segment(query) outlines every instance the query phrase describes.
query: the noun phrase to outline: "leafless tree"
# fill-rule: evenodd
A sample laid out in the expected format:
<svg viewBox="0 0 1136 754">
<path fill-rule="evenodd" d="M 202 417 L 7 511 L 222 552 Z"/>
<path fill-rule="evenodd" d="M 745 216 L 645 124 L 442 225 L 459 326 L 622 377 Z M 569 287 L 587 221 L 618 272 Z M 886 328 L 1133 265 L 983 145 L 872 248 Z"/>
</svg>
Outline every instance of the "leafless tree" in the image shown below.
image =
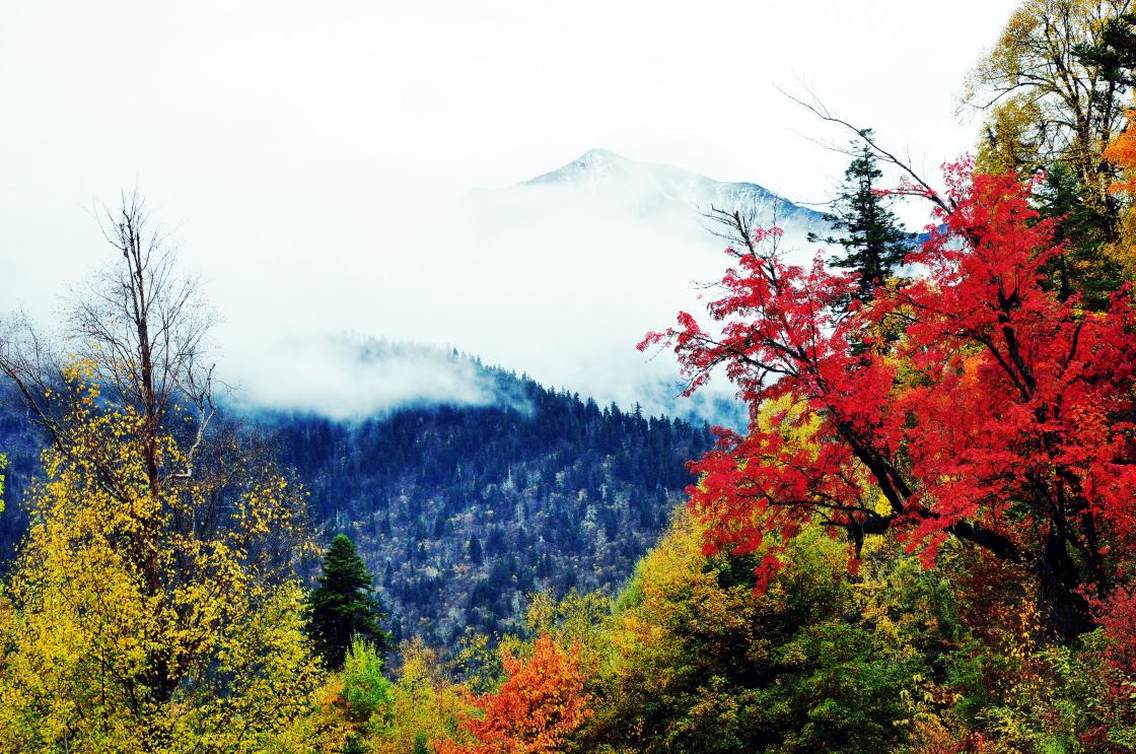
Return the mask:
<svg viewBox="0 0 1136 754">
<path fill-rule="evenodd" d="M 712 235 L 727 241 L 732 246 L 741 245 L 753 254 L 755 250 L 753 236 L 760 223 L 760 212 L 754 204 L 743 206 L 722 208 L 712 205 L 700 214 L 707 223 L 706 229 Z M 772 224 L 776 225 L 776 207 Z"/>
<path fill-rule="evenodd" d="M 226 563 L 200 555 L 218 549 L 239 553 L 248 578 L 269 584 L 293 577 L 296 558 L 308 551 L 309 539 L 302 488 L 288 482 L 265 442 L 242 426 L 219 416 L 214 396 L 214 364 L 207 359 L 208 336 L 214 318 L 202 299 L 196 280 L 179 274 L 174 248 L 149 215 L 141 195 L 124 193 L 120 206 L 101 215 L 102 233 L 114 252 L 114 260 L 78 291 L 61 322 L 63 331 L 56 339 L 46 338 L 21 317 L 0 330 L 0 376 L 6 376 L 58 452 L 128 511 L 138 498 L 138 464 L 122 462 L 123 453 L 102 446 L 108 435 L 81 412 L 129 415 L 133 420 L 112 425 L 128 427 L 130 445 L 138 450 L 152 502 L 126 526 L 109 524 L 107 536 L 137 574 L 140 591 L 153 601 L 161 623 L 187 632 L 217 629 L 220 619 L 175 596 L 194 583 L 215 592 L 243 588 Z M 190 676 L 200 681 L 208 672 L 193 669 L 200 659 L 193 650 L 176 653 L 165 645 L 148 648 L 138 699 L 166 703 Z M 85 364 L 101 396 L 94 406 L 83 403 L 86 379 L 70 379 L 66 368 L 76 363 Z M 269 525 L 252 526 L 247 521 L 253 508 Z M 167 452 L 172 441 L 178 452 Z"/>
<path fill-rule="evenodd" d="M 236 423 L 218 418 L 213 361 L 207 359 L 208 336 L 215 319 L 202 297 L 197 280 L 179 274 L 175 248 L 151 218 L 141 194 L 124 193 L 117 208 L 105 210 L 100 219 L 104 237 L 114 251 L 115 260 L 74 293 L 58 338 L 47 338 L 23 317 L 12 318 L 0 331 L 0 372 L 14 387 L 32 420 L 41 427 L 57 451 L 69 455 L 77 446 L 74 423 L 68 419 L 78 396 L 65 376 L 65 367 L 81 360 L 90 370 L 107 403 L 140 417 L 137 440 L 151 492 L 157 498 L 168 502 L 171 530 L 206 539 L 231 531 L 231 501 L 252 483 L 280 473 L 265 442 Z M 127 501 L 118 473 L 111 463 L 102 465 L 102 455 L 93 452 L 83 458 L 105 490 Z M 162 461 L 161 443 L 166 436 L 174 438 L 180 450 L 176 464 Z M 278 551 L 280 563 L 288 561 L 287 549 L 296 543 L 281 541 L 262 544 Z M 296 508 L 303 508 L 302 495 L 297 495 Z"/>
<path fill-rule="evenodd" d="M 215 413 L 213 364 L 205 359 L 205 346 L 214 317 L 203 301 L 196 280 L 177 274 L 175 250 L 159 227 L 153 224 L 141 194 L 123 194 L 118 208 L 104 211 L 101 223 L 104 237 L 117 252 L 118 260 L 98 273 L 78 292 L 64 320 L 66 328 L 61 337 L 70 354 L 90 366 L 96 379 L 122 407 L 134 411 L 142 420 L 142 447 L 151 488 L 156 492 L 166 477 L 191 477 L 196 457 Z M 14 383 L 36 421 L 59 446 L 67 431 L 61 374 L 62 358 L 22 317 L 9 325 L 0 346 L 0 371 Z M 161 469 L 157 445 L 161 432 L 183 432 L 188 425 L 193 435 L 186 444 L 185 463 L 178 469 Z"/>
</svg>

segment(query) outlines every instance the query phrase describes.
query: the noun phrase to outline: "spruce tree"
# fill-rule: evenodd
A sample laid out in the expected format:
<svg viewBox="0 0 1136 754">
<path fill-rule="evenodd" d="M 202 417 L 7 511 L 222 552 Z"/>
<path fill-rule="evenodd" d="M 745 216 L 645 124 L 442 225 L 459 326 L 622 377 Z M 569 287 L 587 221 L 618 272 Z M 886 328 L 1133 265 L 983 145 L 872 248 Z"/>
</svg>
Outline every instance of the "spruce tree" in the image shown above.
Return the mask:
<svg viewBox="0 0 1136 754">
<path fill-rule="evenodd" d="M 1121 286 L 1124 280 L 1120 265 L 1106 250 L 1109 244 L 1115 242 L 1116 234 L 1111 220 L 1085 199 L 1089 192 L 1070 168 L 1057 162 L 1046 171 L 1045 180 L 1036 188 L 1037 208 L 1042 217 L 1056 221 L 1056 240 L 1062 243 L 1062 252 L 1054 257 L 1046 267 L 1047 278 L 1046 285 L 1064 301 L 1074 294 L 1080 294 L 1084 307 L 1097 311 L 1108 310 L 1111 300 L 1111 294 Z"/>
<path fill-rule="evenodd" d="M 855 270 L 859 275 L 859 287 L 854 296 L 861 301 L 871 301 L 876 288 L 883 283 L 902 262 L 909 249 L 913 236 L 905 231 L 888 205 L 888 198 L 880 193 L 876 183 L 882 174 L 870 149 L 865 142 L 845 172 L 845 177 L 832 204 L 833 211 L 825 216 L 833 231 L 842 235 L 823 237 L 811 232 L 808 240 L 841 245 L 845 253 L 831 262 L 832 266 Z M 867 128 L 864 133 L 867 138 L 871 137 L 871 130 Z"/>
<path fill-rule="evenodd" d="M 317 587 L 310 594 L 307 607 L 308 632 L 318 652 L 329 668 L 340 668 L 355 636 L 370 643 L 381 654 L 390 648 L 390 635 L 380 627 L 383 615 L 378 601 L 372 591 L 373 580 L 351 539 L 340 533 L 332 541 L 324 556 Z"/>
</svg>

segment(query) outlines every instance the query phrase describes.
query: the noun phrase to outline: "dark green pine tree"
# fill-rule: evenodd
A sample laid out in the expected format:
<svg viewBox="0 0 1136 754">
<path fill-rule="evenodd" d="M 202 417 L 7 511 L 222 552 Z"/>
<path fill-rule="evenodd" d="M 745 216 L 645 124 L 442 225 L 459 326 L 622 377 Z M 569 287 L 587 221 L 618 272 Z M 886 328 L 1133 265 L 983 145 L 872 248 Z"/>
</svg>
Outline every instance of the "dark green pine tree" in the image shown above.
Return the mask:
<svg viewBox="0 0 1136 754">
<path fill-rule="evenodd" d="M 324 556 L 317 587 L 310 593 L 306 609 L 307 629 L 316 649 L 330 669 L 341 667 L 353 637 L 357 636 L 372 643 L 380 656 L 390 649 L 390 635 L 380 627 L 384 616 L 378 601 L 372 591 L 373 580 L 351 539 L 340 533 L 332 541 Z"/>
<path fill-rule="evenodd" d="M 1063 245 L 1063 252 L 1052 259 L 1047 266 L 1047 285 L 1063 301 L 1078 292 L 1086 308 L 1102 312 L 1109 307 L 1111 296 L 1123 283 L 1123 274 L 1117 262 L 1104 251 L 1106 244 L 1116 240 L 1114 221 L 1085 201 L 1087 191 L 1072 170 L 1059 163 L 1047 170 L 1046 179 L 1036 190 L 1037 207 L 1042 217 L 1056 221 L 1056 240 Z"/>
<path fill-rule="evenodd" d="M 809 234 L 809 241 L 838 244 L 844 248 L 844 254 L 831 262 L 832 266 L 855 270 L 859 275 L 859 286 L 854 296 L 861 301 L 871 301 L 876 288 L 891 276 L 894 269 L 902 263 L 910 248 L 913 235 L 905 231 L 888 205 L 888 198 L 880 193 L 876 183 L 882 174 L 870 149 L 865 142 L 845 172 L 845 177 L 831 206 L 833 211 L 825 216 L 836 235 L 824 237 L 814 233 Z M 872 130 L 867 128 L 864 132 L 866 138 L 871 138 Z"/>
</svg>

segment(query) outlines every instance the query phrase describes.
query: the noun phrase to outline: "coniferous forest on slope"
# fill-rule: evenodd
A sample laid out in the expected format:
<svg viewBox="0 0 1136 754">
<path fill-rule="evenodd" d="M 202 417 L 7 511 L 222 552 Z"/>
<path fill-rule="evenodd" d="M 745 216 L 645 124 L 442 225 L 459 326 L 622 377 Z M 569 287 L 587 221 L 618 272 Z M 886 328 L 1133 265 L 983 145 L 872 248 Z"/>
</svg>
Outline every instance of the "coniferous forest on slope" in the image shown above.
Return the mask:
<svg viewBox="0 0 1136 754">
<path fill-rule="evenodd" d="M 522 408 L 438 408 L 406 412 L 348 427 L 315 418 L 288 418 L 275 431 L 283 462 L 295 468 L 310 490 L 310 510 L 327 531 L 349 531 L 370 565 L 393 619 L 390 626 L 397 638 L 420 636 L 438 646 L 451 646 L 468 627 L 491 635 L 518 628 L 528 593 L 549 589 L 560 595 L 572 589 L 613 593 L 665 527 L 671 510 L 689 479 L 685 459 L 710 447 L 707 428 L 598 405 L 521 380 Z M 498 371 L 497 379 L 513 381 L 518 378 Z"/>
<path fill-rule="evenodd" d="M 15 752 L 394 752 L 439 754 L 697 752 L 960 754 L 1136 752 L 1136 290 L 1136 11 L 1124 0 L 1023 0 L 967 83 L 965 100 L 986 118 L 976 151 L 926 175 L 863 125 L 847 121 L 814 98 L 799 103 L 852 141 L 822 234 L 829 252 L 804 265 L 784 229 L 759 225 L 754 207 L 705 207 L 704 219 L 724 241 L 721 272 L 699 308 L 644 336 L 639 350 L 675 359 L 690 394 L 726 381 L 750 414 L 745 428 L 707 428 L 596 403 L 476 362 L 497 398 L 482 405 L 426 405 L 350 421 L 228 405 L 208 350 L 209 311 L 140 193 L 128 193 L 102 220 L 111 255 L 105 274 L 70 303 L 62 345 L 19 317 L 5 323 L 0 358 L 9 407 L 1 418 L 7 559 L 0 592 L 0 748 Z M 933 219 L 920 237 L 910 234 L 895 211 L 900 201 L 921 202 Z"/>
</svg>

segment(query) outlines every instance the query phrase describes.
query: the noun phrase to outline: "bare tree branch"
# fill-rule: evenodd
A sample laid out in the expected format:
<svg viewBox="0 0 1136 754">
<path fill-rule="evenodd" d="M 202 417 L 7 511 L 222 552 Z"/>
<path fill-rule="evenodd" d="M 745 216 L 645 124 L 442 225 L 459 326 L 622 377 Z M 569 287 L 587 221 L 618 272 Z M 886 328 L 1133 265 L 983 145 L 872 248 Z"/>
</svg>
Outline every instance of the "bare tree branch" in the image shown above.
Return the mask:
<svg viewBox="0 0 1136 754">
<path fill-rule="evenodd" d="M 908 193 L 925 198 L 945 212 L 949 212 L 956 208 L 952 199 L 946 197 L 918 173 L 911 164 L 910 158 L 904 159 L 880 144 L 869 129 L 861 128 L 834 113 L 813 94 L 807 100 L 778 88 L 781 94 L 812 113 L 823 121 L 837 125 L 851 132 L 872 151 L 875 156 L 886 164 L 892 165 L 909 178 L 921 191 Z"/>
</svg>

